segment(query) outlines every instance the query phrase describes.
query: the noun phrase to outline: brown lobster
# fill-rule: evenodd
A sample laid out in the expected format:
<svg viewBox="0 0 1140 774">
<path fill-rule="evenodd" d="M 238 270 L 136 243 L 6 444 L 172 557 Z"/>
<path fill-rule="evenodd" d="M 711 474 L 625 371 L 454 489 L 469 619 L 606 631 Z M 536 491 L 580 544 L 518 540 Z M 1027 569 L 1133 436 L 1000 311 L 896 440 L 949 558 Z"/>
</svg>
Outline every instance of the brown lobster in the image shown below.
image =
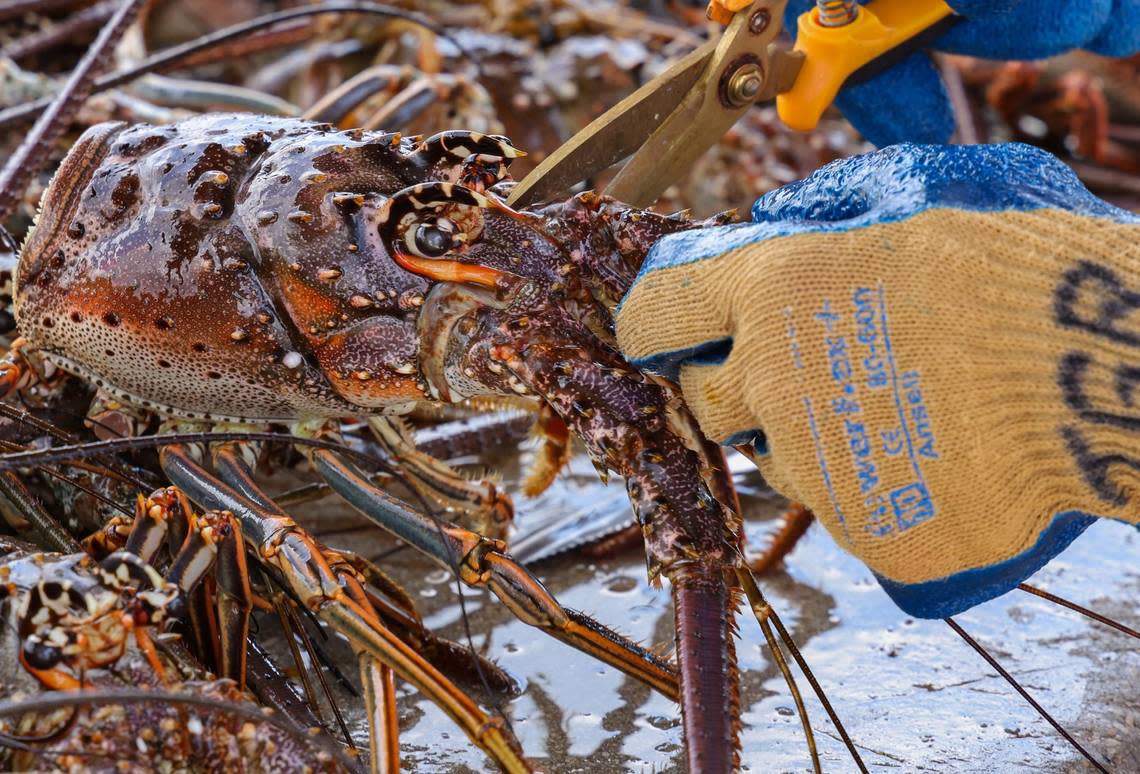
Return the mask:
<svg viewBox="0 0 1140 774">
<path fill-rule="evenodd" d="M 674 386 L 632 369 L 612 343 L 610 311 L 632 281 L 646 252 L 660 235 L 708 223 L 652 214 L 589 193 L 525 212 L 504 205 L 506 165 L 520 153 L 505 138 L 453 130 L 422 140 L 377 132 L 343 131 L 298 120 L 215 114 L 168 126 L 98 124 L 77 141 L 45 195 L 37 225 L 23 247 L 16 278 L 15 309 L 21 338 L 0 368 L 0 395 L 32 384 L 43 360 L 83 377 L 115 399 L 189 423 L 290 423 L 298 435 L 331 438 L 330 420 L 365 415 L 399 456 L 400 436 L 383 418 L 424 402 L 457 401 L 480 395 L 535 395 L 584 441 L 603 476 L 610 470 L 623 476 L 645 538 L 651 580 L 668 577 L 674 592 L 681 702 L 691 771 L 724 772 L 738 766 L 738 699 L 734 648 L 735 574 L 742 568 L 735 497 L 719 448 L 705 440 Z M 202 508 L 233 511 L 247 542 L 287 578 L 300 598 L 350 636 L 362 652 L 431 695 L 505 768 L 525 767 L 507 733 L 441 687 L 442 679 L 390 641 L 360 603 L 359 580 L 350 568 L 328 563 L 309 537 L 254 484 L 249 443 L 229 442 L 213 448 L 209 472 L 200 449 L 173 443 L 161 449 L 165 474 Z M 324 446 L 304 447 L 313 467 L 354 507 L 473 584 L 489 586 L 521 618 L 675 696 L 672 667 L 579 614 L 563 609 L 529 573 L 508 558 L 503 542 L 425 517 L 376 488 L 351 461 Z M 424 490 L 446 494 L 454 482 L 445 471 L 417 469 Z M 468 489 L 456 495 L 486 512 L 497 510 L 494 491 Z"/>
<path fill-rule="evenodd" d="M 182 674 L 181 666 L 155 647 L 154 640 L 171 635 L 160 630 L 185 613 L 186 595 L 213 565 L 222 544 L 235 541 L 228 515 L 183 513 L 166 489 L 139 500 L 139 510 L 123 547 L 97 562 L 88 553 L 45 554 L 9 537 L 0 540 L 0 657 L 7 690 L 0 705 L 0 764 L 15 770 L 147 770 L 172 769 L 218 773 L 248 767 L 250 771 L 300 770 L 340 772 L 356 768 L 338 751 L 328 750 L 329 741 L 316 739 L 267 714 L 234 681 L 209 679 L 205 674 Z M 148 561 L 179 525 L 187 533 L 165 578 Z M 52 694 L 38 694 L 39 687 L 56 691 Z"/>
</svg>

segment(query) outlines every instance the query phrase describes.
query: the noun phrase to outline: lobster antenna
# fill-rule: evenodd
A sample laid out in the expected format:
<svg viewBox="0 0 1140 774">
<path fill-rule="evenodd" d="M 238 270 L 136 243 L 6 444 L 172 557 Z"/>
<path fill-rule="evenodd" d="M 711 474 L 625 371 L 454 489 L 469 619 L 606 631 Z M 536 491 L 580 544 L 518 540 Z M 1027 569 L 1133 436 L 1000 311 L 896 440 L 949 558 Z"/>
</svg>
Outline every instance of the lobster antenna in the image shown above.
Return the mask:
<svg viewBox="0 0 1140 774">
<path fill-rule="evenodd" d="M 401 19 L 417 24 L 448 41 L 479 68 L 478 60 L 445 29 L 423 14 L 371 2 L 337 1 L 302 7 L 264 15 L 250 21 L 230 26 L 180 45 L 169 48 L 150 56 L 136 65 L 107 75 L 95 80 L 93 94 L 122 85 L 148 73 L 172 67 L 192 56 L 269 27 L 299 18 L 338 13 L 355 13 Z M 14 123 L 25 121 L 39 113 L 49 104 L 49 100 L 41 99 L 0 111 L 0 128 L 5 128 Z"/>
<path fill-rule="evenodd" d="M 66 753 L 59 753 L 46 750 L 42 750 L 32 746 L 28 742 L 48 742 L 58 735 L 58 731 L 53 731 L 41 737 L 36 737 L 30 738 L 11 735 L 6 733 L 0 732 L 0 747 L 12 749 L 43 756 L 48 756 L 61 755 Z M 85 755 L 98 755 L 94 753 L 82 753 Z"/>
<path fill-rule="evenodd" d="M 798 686 L 768 620 L 773 616 L 773 610 L 763 595 L 751 574 L 746 567 L 740 566 L 737 570 L 737 576 L 743 587 L 755 617 L 764 635 L 771 653 L 788 686 L 798 710 L 815 773 L 821 774 L 821 769 L 818 752 L 806 707 L 803 702 Z"/>
<path fill-rule="evenodd" d="M 80 441 L 79 437 L 70 433 L 51 422 L 35 416 L 32 412 L 23 394 L 17 392 L 17 398 L 23 408 L 22 414 L 0 402 L 5 408 L 1 413 L 10 418 L 26 423 L 51 435 L 59 440 L 69 443 L 75 443 Z M 52 406 L 51 411 L 99 428 L 114 436 L 121 438 L 128 436 L 105 421 L 85 413 L 80 413 L 58 406 Z"/>
<path fill-rule="evenodd" d="M 102 0 L 96 4 L 80 9 L 61 19 L 49 28 L 26 34 L 5 45 L 5 56 L 17 62 L 48 49 L 64 43 L 79 35 L 99 28 L 109 20 L 116 10 L 117 3 L 113 0 Z M 26 4 L 30 8 L 41 13 L 51 1 L 37 0 Z M 10 9 L 12 4 L 5 4 Z M 67 1 L 66 5 L 74 4 Z"/>
<path fill-rule="evenodd" d="M 474 666 L 468 674 L 461 663 L 447 657 L 451 654 L 470 656 L 468 645 L 441 637 L 425 627 L 420 619 L 413 617 L 408 609 L 381 596 L 373 589 L 366 588 L 369 600 L 387 627 L 395 632 L 399 627 L 423 641 L 422 655 L 429 650 L 444 651 L 446 662 L 436 667 L 457 682 L 463 680 L 470 682 L 477 676 L 478 668 Z M 519 687 L 515 680 L 504 670 L 485 656 L 475 654 L 483 671 L 489 675 L 495 695 L 506 694 L 517 694 Z"/>
<path fill-rule="evenodd" d="M 0 472 L 0 494 L 11 503 L 42 537 L 51 549 L 63 553 L 80 553 L 82 549 L 78 542 L 49 514 L 27 488 L 17 474 L 9 471 Z"/>
<path fill-rule="evenodd" d="M 102 29 L 94 42 L 72 72 L 61 91 L 48 103 L 31 130 L 8 160 L 0 174 L 0 221 L 6 221 L 25 190 L 29 178 L 41 168 L 46 149 L 55 143 L 92 91 L 96 75 L 105 69 L 109 62 L 111 52 L 123 34 L 135 19 L 143 0 L 124 0 L 116 13 Z"/>
<path fill-rule="evenodd" d="M 448 561 L 456 586 L 456 590 L 464 633 L 465 643 L 480 682 L 487 696 L 489 705 L 502 720 L 510 733 L 514 735 L 514 729 L 510 719 L 497 699 L 483 668 L 475 646 L 461 578 L 459 573 L 460 559 L 453 552 L 451 542 L 445 539 L 440 515 L 419 491 L 412 487 L 412 493 L 419 502 L 423 512 L 432 522 L 436 529 L 441 542 L 448 554 Z"/>
<path fill-rule="evenodd" d="M 320 736 L 312 736 L 282 719 L 277 713 L 255 705 L 234 704 L 221 699 L 178 691 L 124 688 L 120 689 L 86 689 L 82 691 L 52 691 L 27 699 L 0 701 L 0 717 L 10 717 L 35 712 L 43 712 L 66 707 L 79 707 L 92 704 L 133 704 L 156 703 L 180 704 L 194 706 L 257 723 L 269 724 L 279 729 L 303 746 L 331 756 L 349 770 L 357 768 L 343 751 Z"/>
<path fill-rule="evenodd" d="M 274 660 L 264 648 L 259 645 L 257 640 L 250 638 L 247 661 L 250 676 L 258 686 L 258 694 L 262 703 L 275 708 L 296 728 L 306 729 L 309 734 L 321 733 L 331 740 L 326 731 L 323 721 L 316 716 L 307 700 L 297 692 L 290 677 L 283 673 Z"/>
<path fill-rule="evenodd" d="M 771 621 L 780 637 L 807 680 L 841 738 L 851 757 L 862 774 L 869 773 L 854 743 L 822 687 L 789 632 L 776 612 L 763 597 L 752 573 L 744 566 L 737 572 L 756 615 L 756 606 L 752 599 L 752 589 L 762 604 L 761 609 L 766 617 Z"/>
<path fill-rule="evenodd" d="M 51 422 L 36 416 L 29 411 L 26 406 L 21 410 L 7 403 L 0 403 L 0 415 L 50 435 L 58 440 L 70 443 L 78 442 L 78 438 Z"/>
<path fill-rule="evenodd" d="M 24 736 L 5 733 L 0 733 L 0 747 L 6 747 L 44 756 L 54 756 L 68 753 L 45 750 L 31 745 L 50 743 L 65 733 L 71 728 L 78 716 L 79 710 L 75 709 L 69 713 L 65 721 L 55 728 L 40 736 Z M 85 751 L 77 754 L 81 756 L 108 757 L 98 753 Z"/>
<path fill-rule="evenodd" d="M 947 617 L 943 620 L 972 648 L 1036 710 L 1040 716 L 1050 724 L 1055 730 L 1095 768 L 1103 774 L 1109 774 L 1108 770 L 1095 758 L 1029 694 L 1011 674 L 1000 665 L 994 657 L 990 654 L 957 623 L 951 617 Z"/>
<path fill-rule="evenodd" d="M 1131 637 L 1140 639 L 1140 632 L 1133 629 L 1117 621 L 1071 601 L 1025 583 L 1020 583 L 1018 589 L 1079 613 L 1087 617 L 1117 630 Z"/>
<path fill-rule="evenodd" d="M 276 577 L 260 568 L 255 568 L 259 576 L 267 586 L 277 586 L 277 591 L 272 593 L 272 606 L 276 612 L 299 677 L 301 681 L 306 703 L 320 726 L 324 727 L 326 722 L 303 660 L 293 635 L 297 631 L 306 634 L 303 624 L 290 602 L 299 603 L 291 589 L 284 587 Z M 322 670 L 316 670 L 321 682 L 327 700 L 333 711 L 347 745 L 354 750 L 357 749 L 345 724 L 333 697 L 324 679 Z M 309 638 L 304 635 L 303 640 L 312 662 L 328 663 L 322 653 L 313 648 Z"/>
<path fill-rule="evenodd" d="M 35 468 L 44 474 L 62 482 L 84 493 L 105 505 L 129 517 L 133 516 L 133 512 L 110 498 L 53 467 L 41 465 Z M 0 441 L 0 452 L 7 451 L 21 451 L 26 448 L 18 444 Z"/>
<path fill-rule="evenodd" d="M 254 441 L 277 442 L 328 449 L 357 460 L 375 465 L 394 476 L 399 476 L 387 461 L 375 455 L 352 448 L 342 443 L 312 438 L 299 437 L 289 433 L 245 431 L 223 432 L 204 431 L 141 436 L 72 444 L 31 451 L 0 455 L 0 471 L 17 469 L 31 465 L 80 459 L 112 453 L 177 444 L 206 444 L 228 441 Z"/>
<path fill-rule="evenodd" d="M 147 488 L 158 488 L 157 485 L 146 487 L 140 485 L 147 483 L 139 479 L 135 479 L 111 468 L 98 464 L 88 463 L 84 461 L 77 460 L 67 463 L 67 466 L 88 472 L 94 475 L 112 479 L 121 483 L 133 486 L 141 491 Z"/>
<path fill-rule="evenodd" d="M 317 651 L 302 622 L 292 607 L 285 604 L 280 595 L 275 603 L 282 626 L 290 642 L 290 646 L 298 671 L 302 674 L 306 671 L 293 637 L 296 634 L 312 661 L 328 661 L 327 657 Z M 323 693 L 331 709 L 343 737 L 350 748 L 357 749 L 339 707 L 336 702 L 323 670 L 317 668 L 316 673 Z M 304 680 L 305 693 L 310 696 L 310 701 L 319 713 L 319 704 L 308 680 Z"/>
<path fill-rule="evenodd" d="M 45 474 L 62 482 L 84 493 L 108 507 L 113 509 L 124 515 L 129 517 L 134 515 L 132 511 L 90 487 L 69 476 L 53 468 L 46 466 L 38 466 L 39 470 Z"/>
<path fill-rule="evenodd" d="M 867 774 L 867 769 L 858 752 L 854 743 L 827 696 L 793 639 L 775 610 L 771 608 L 770 615 L 771 619 L 777 631 L 805 676 L 839 734 L 854 762 L 863 774 Z"/>
<path fill-rule="evenodd" d="M 36 468 L 46 475 L 63 482 L 127 516 L 133 516 L 132 512 L 109 498 L 75 479 L 68 476 L 55 468 L 45 465 L 41 465 Z M 24 451 L 26 447 L 10 442 L 0 441 L 0 452 Z"/>
<path fill-rule="evenodd" d="M 0 415 L 48 434 L 54 438 L 68 444 L 74 444 L 81 443 L 80 439 L 60 428 L 51 422 L 34 415 L 26 408 L 20 409 L 0 401 Z M 126 469 L 115 470 L 110 468 L 104 475 L 114 475 L 141 490 L 153 488 L 130 470 Z M 115 461 L 108 459 L 103 461 L 110 465 L 115 465 Z M 22 453 L 17 450 L 10 453 Z"/>
<path fill-rule="evenodd" d="M 281 627 L 286 634 L 286 639 L 307 702 L 322 725 L 326 722 L 308 673 L 300 654 L 286 608 L 283 594 L 278 592 L 274 595 L 273 606 L 278 616 Z"/>
<path fill-rule="evenodd" d="M 22 16 L 29 12 L 51 12 L 62 9 L 75 4 L 72 0 L 1 0 L 0 5 L 0 21 L 5 21 Z"/>
</svg>

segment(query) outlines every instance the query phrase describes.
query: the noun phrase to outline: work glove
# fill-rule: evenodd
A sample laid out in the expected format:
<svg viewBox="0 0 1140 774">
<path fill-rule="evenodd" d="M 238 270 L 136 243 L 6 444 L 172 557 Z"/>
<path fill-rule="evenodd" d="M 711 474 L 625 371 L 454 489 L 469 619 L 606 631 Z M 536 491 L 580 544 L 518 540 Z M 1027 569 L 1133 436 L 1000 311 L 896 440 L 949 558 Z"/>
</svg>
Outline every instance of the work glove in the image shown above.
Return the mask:
<svg viewBox="0 0 1140 774">
<path fill-rule="evenodd" d="M 931 44 L 934 50 L 993 59 L 1024 60 L 1042 59 L 1079 47 L 1110 57 L 1125 57 L 1140 51 L 1140 0 L 948 0 L 948 5 L 964 18 Z M 834 105 L 868 140 L 880 146 L 901 142 L 943 143 L 949 140 L 955 125 L 951 104 L 937 69 L 927 52 L 918 51 L 866 82 L 841 89 Z M 815 6 L 814 0 L 791 0 L 786 8 L 785 27 L 795 36 L 797 16 Z"/>
<path fill-rule="evenodd" d="M 828 164 L 806 179 L 773 191 L 755 202 L 751 223 L 684 232 L 660 239 L 615 314 L 618 344 L 636 366 L 676 380 L 705 433 L 715 441 L 754 450 L 764 477 L 778 492 L 809 507 L 839 543 L 867 564 L 903 611 L 919 617 L 946 617 L 1010 590 L 1062 550 L 1097 517 L 1140 521 L 1140 218 L 1093 197 L 1061 161 L 1028 145 L 901 146 Z"/>
</svg>

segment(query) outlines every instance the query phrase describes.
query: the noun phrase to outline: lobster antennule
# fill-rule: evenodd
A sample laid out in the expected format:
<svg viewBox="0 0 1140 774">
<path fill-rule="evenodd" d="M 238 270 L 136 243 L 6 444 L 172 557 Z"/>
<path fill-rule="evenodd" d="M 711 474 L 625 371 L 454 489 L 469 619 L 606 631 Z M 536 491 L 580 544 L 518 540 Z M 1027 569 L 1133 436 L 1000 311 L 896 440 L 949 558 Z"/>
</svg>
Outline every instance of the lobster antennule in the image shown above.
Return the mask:
<svg viewBox="0 0 1140 774">
<path fill-rule="evenodd" d="M 500 135 L 492 135 L 466 130 L 447 130 L 433 135 L 421 141 L 417 148 L 417 153 L 433 156 L 451 156 L 461 161 L 473 155 L 484 155 L 509 160 L 526 156 L 525 152 L 515 147 L 507 137 Z"/>
</svg>

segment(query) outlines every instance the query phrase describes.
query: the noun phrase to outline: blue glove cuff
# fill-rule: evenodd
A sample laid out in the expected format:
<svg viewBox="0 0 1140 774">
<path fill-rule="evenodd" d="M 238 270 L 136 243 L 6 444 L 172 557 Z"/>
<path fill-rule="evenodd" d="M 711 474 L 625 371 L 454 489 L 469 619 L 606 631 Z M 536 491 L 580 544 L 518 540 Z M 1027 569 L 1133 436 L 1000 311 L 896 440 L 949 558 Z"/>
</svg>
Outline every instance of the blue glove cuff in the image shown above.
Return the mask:
<svg viewBox="0 0 1140 774">
<path fill-rule="evenodd" d="M 901 583 L 876 574 L 876 579 L 899 608 L 914 617 L 935 619 L 955 615 L 1007 592 L 1031 576 L 1064 550 L 1099 518 L 1079 511 L 1068 511 L 1057 515 L 1029 550 L 1000 563 L 958 572 L 944 578 L 918 583 Z"/>
</svg>

